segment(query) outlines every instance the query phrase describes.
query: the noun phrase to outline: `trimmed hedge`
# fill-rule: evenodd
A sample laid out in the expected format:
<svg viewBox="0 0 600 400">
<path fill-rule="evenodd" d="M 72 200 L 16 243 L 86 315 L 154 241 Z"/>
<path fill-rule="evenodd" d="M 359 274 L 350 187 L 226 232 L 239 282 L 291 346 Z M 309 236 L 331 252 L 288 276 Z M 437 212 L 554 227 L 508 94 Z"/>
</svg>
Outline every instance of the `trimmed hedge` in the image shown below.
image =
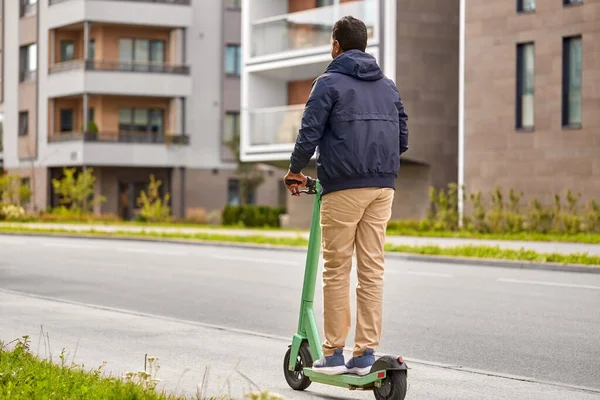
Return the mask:
<svg viewBox="0 0 600 400">
<path fill-rule="evenodd" d="M 286 213 L 285 207 L 275 207 L 247 205 L 245 206 L 229 206 L 225 207 L 222 213 L 222 221 L 223 225 L 230 226 L 259 227 L 280 227 L 279 216 Z"/>
</svg>

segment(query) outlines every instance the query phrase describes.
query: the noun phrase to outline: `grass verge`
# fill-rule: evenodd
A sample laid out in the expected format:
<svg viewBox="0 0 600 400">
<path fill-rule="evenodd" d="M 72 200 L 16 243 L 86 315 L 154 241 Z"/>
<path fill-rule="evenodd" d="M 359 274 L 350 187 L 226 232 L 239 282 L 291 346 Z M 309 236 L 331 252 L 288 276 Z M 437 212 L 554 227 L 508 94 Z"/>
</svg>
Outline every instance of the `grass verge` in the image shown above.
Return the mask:
<svg viewBox="0 0 600 400">
<path fill-rule="evenodd" d="M 600 244 L 600 234 L 592 233 L 566 234 L 547 234 L 527 232 L 515 233 L 490 233 L 488 234 L 464 231 L 423 231 L 411 229 L 388 229 L 387 234 L 395 236 L 428 237 L 455 238 L 493 240 L 518 241 L 553 242 Z"/>
<path fill-rule="evenodd" d="M 0 347 L 0 398 L 15 400 L 46 399 L 74 399 L 98 400 L 111 399 L 132 400 L 136 399 L 155 400 L 182 400 L 184 398 L 157 392 L 154 387 L 148 387 L 132 382 L 108 376 L 102 376 L 102 367 L 88 371 L 79 366 L 72 363 L 68 365 L 64 357 L 64 351 L 61 355 L 62 364 L 55 364 L 47 360 L 42 360 L 29 352 L 27 336 L 24 340 L 19 340 L 13 350 L 8 351 Z"/>
<path fill-rule="evenodd" d="M 555 233 L 539 233 L 531 232 L 509 233 L 481 233 L 466 231 L 436 231 L 422 230 L 407 228 L 397 228 L 392 225 L 388 230 L 386 234 L 396 236 L 455 238 L 489 240 L 522 241 L 600 244 L 600 234 L 596 233 L 561 234 Z M 23 223 L 70 225 L 111 226 L 158 228 L 156 227 L 173 228 L 186 228 L 212 230 L 224 230 L 228 229 L 262 231 L 306 232 L 306 231 L 294 228 L 258 227 L 253 227 L 249 228 L 240 226 L 216 225 L 200 224 L 189 222 L 177 222 L 151 223 L 131 221 L 49 221 L 31 220 Z"/>
<path fill-rule="evenodd" d="M 600 266 L 600 256 L 595 256 L 582 253 L 565 254 L 557 253 L 539 253 L 531 250 L 519 249 L 521 250 L 503 249 L 498 246 L 471 245 L 450 247 L 444 247 L 431 245 L 421 246 L 397 245 L 386 244 L 386 251 L 391 252 L 435 256 L 441 256 L 519 261 L 543 263 L 574 264 Z M 271 237 L 260 235 L 241 236 L 206 233 L 189 234 L 162 232 L 142 232 L 138 233 L 123 231 L 108 233 L 91 230 L 81 231 L 75 231 L 64 229 L 35 229 L 24 227 L 14 227 L 0 226 L 0 232 L 29 234 L 36 233 L 58 235 L 74 235 L 84 237 L 102 237 L 152 239 L 181 240 L 208 242 L 233 243 L 295 247 L 304 247 L 308 246 L 308 241 L 302 237 L 293 238 Z"/>
<path fill-rule="evenodd" d="M 187 398 L 157 390 L 157 384 L 161 381 L 155 377 L 159 368 L 156 357 L 147 357 L 148 369 L 126 373 L 120 378 L 103 374 L 102 370 L 103 366 L 90 370 L 85 370 L 83 365 L 78 365 L 73 362 L 68 363 L 64 348 L 60 355 L 61 364 L 52 362 L 51 359 L 43 359 L 31 353 L 29 336 L 24 336 L 8 344 L 17 343 L 11 351 L 0 341 L 0 399 L 21 400 L 39 399 L 58 400 L 103 400 L 108 399 L 131 400 L 183 400 Z M 244 398 L 250 400 L 284 400 L 280 395 L 265 390 L 246 393 Z M 208 398 L 201 395 L 202 390 L 198 388 L 192 400 L 233 400 L 229 395 Z"/>
</svg>

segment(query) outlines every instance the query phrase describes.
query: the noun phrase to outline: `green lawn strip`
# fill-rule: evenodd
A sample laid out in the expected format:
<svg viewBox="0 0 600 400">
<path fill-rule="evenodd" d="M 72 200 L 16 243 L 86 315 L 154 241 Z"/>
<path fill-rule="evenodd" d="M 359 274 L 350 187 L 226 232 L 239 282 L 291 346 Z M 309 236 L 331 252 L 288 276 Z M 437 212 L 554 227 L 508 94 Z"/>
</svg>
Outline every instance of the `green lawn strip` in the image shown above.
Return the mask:
<svg viewBox="0 0 600 400">
<path fill-rule="evenodd" d="M 547 234 L 527 232 L 517 233 L 491 233 L 487 234 L 465 231 L 423 231 L 411 229 L 388 229 L 387 234 L 389 236 L 431 237 L 448 238 L 460 238 L 469 239 L 492 240 L 519 241 L 554 242 L 576 243 L 595 244 L 600 244 L 600 234 L 594 233 L 564 234 Z"/>
<path fill-rule="evenodd" d="M 400 229 L 391 227 L 387 231 L 388 236 L 430 237 L 490 240 L 519 241 L 554 242 L 600 244 L 600 234 L 596 233 L 561 234 L 551 233 L 546 234 L 542 233 L 527 232 L 513 233 L 481 233 L 466 231 L 432 231 L 412 229 Z M 26 223 L 68 225 L 114 226 L 153 228 L 184 228 L 212 230 L 232 230 L 279 231 L 305 233 L 308 231 L 293 228 L 261 227 L 246 227 L 234 225 L 215 225 L 188 223 L 183 222 L 173 223 L 154 223 L 119 221 L 46 221 L 32 220 L 23 222 Z"/>
<path fill-rule="evenodd" d="M 592 265 L 600 265 L 600 257 L 584 254 L 539 253 L 531 250 L 520 249 L 522 250 L 503 249 L 498 246 L 468 245 L 449 247 L 444 247 L 432 245 L 416 246 L 386 244 L 386 251 L 422 255 L 460 257 L 484 259 L 494 259 L 548 263 Z M 42 233 L 46 234 L 105 237 L 115 237 L 148 239 L 152 238 L 211 242 L 236 243 L 259 245 L 268 245 L 294 247 L 304 247 L 308 246 L 308 240 L 302 237 L 293 238 L 285 237 L 271 237 L 260 235 L 252 235 L 244 236 L 204 233 L 187 234 L 174 232 L 136 232 L 118 231 L 110 233 L 92 230 L 80 231 L 71 231 L 64 229 L 37 229 L 33 228 L 0 226 L 0 232 L 15 233 Z"/>
<path fill-rule="evenodd" d="M 43 360 L 35 356 L 28 351 L 25 344 L 21 342 L 11 351 L 0 349 L 0 398 L 13 400 L 50 399 L 62 400 L 73 399 L 100 400 L 109 399 L 132 400 L 136 399 L 153 400 L 183 400 L 183 397 L 179 397 L 162 393 L 150 388 L 109 376 L 103 376 L 101 369 L 87 370 L 65 361 L 64 365 L 53 363 L 47 360 Z"/>
</svg>

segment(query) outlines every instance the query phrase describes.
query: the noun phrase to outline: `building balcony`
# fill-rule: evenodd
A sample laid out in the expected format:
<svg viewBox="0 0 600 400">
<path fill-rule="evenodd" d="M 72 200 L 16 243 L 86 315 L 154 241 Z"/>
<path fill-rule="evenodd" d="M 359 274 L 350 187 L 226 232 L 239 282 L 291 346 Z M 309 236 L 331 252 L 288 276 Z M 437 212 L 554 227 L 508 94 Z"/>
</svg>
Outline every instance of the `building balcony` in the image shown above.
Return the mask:
<svg viewBox="0 0 600 400">
<path fill-rule="evenodd" d="M 329 53 L 333 26 L 338 19 L 345 15 L 352 15 L 364 21 L 367 26 L 369 37 L 369 45 L 376 45 L 379 41 L 379 0 L 357 0 L 353 1 L 342 1 L 333 5 L 277 15 L 270 14 L 288 10 L 292 1 L 282 1 L 278 7 L 270 7 L 271 3 L 251 2 L 251 10 L 244 11 L 246 18 L 249 18 L 249 31 L 250 39 L 248 64 L 284 58 L 297 57 L 315 54 Z M 257 15 L 270 15 L 263 18 L 251 19 Z"/>
<path fill-rule="evenodd" d="M 190 142 L 190 136 L 185 133 L 185 108 L 180 99 L 172 98 L 93 95 L 83 95 L 48 99 L 48 146 L 54 149 L 51 163 L 68 165 L 82 162 L 88 165 L 172 166 L 184 163 L 187 156 L 186 150 Z"/>
<path fill-rule="evenodd" d="M 191 27 L 193 15 L 190 0 L 49 0 L 48 17 L 48 23 L 49 29 L 86 21 L 100 21 L 108 23 L 118 23 L 122 24 L 131 23 L 132 15 L 137 24 L 154 26 L 175 27 Z"/>
<path fill-rule="evenodd" d="M 243 161 L 253 161 L 264 162 L 288 160 L 293 149 L 301 124 L 303 111 L 311 92 L 313 80 L 323 73 L 331 60 L 330 55 L 325 54 L 307 57 L 297 58 L 281 61 L 275 66 L 271 63 L 263 63 L 245 67 L 242 83 L 241 142 L 240 156 Z M 379 49 L 368 47 L 367 51 L 377 59 L 379 58 Z"/>
<path fill-rule="evenodd" d="M 50 30 L 49 72 L 47 89 L 49 97 L 61 97 L 84 92 L 110 94 L 173 97 L 185 97 L 191 94 L 191 86 L 190 68 L 185 64 L 182 31 L 168 28 L 93 23 L 84 23 Z"/>
</svg>

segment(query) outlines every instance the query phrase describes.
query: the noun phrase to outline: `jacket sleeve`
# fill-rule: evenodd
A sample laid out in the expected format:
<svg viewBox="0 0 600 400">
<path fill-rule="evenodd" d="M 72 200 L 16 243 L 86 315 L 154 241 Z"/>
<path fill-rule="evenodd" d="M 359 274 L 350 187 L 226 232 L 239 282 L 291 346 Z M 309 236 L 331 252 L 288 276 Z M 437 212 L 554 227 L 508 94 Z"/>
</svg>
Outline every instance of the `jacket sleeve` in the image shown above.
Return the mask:
<svg viewBox="0 0 600 400">
<path fill-rule="evenodd" d="M 390 84 L 393 90 L 397 96 L 395 103 L 398 112 L 399 118 L 399 150 L 401 155 L 407 151 L 409 147 L 408 144 L 408 124 L 407 126 L 408 117 L 405 111 L 403 103 L 398 90 L 394 82 L 390 80 Z"/>
<path fill-rule="evenodd" d="M 396 105 L 398 110 L 399 118 L 399 129 L 400 155 L 401 155 L 408 150 L 408 124 L 407 126 L 408 117 L 405 111 L 403 103 L 399 95 Z"/>
<path fill-rule="evenodd" d="M 305 107 L 303 114 L 300 128 L 290 162 L 290 171 L 293 173 L 300 173 L 308 164 L 315 151 L 318 144 L 321 138 L 326 124 L 333 106 L 333 102 L 329 87 L 325 79 L 322 77 L 316 80 L 314 84 L 310 95 Z"/>
</svg>

